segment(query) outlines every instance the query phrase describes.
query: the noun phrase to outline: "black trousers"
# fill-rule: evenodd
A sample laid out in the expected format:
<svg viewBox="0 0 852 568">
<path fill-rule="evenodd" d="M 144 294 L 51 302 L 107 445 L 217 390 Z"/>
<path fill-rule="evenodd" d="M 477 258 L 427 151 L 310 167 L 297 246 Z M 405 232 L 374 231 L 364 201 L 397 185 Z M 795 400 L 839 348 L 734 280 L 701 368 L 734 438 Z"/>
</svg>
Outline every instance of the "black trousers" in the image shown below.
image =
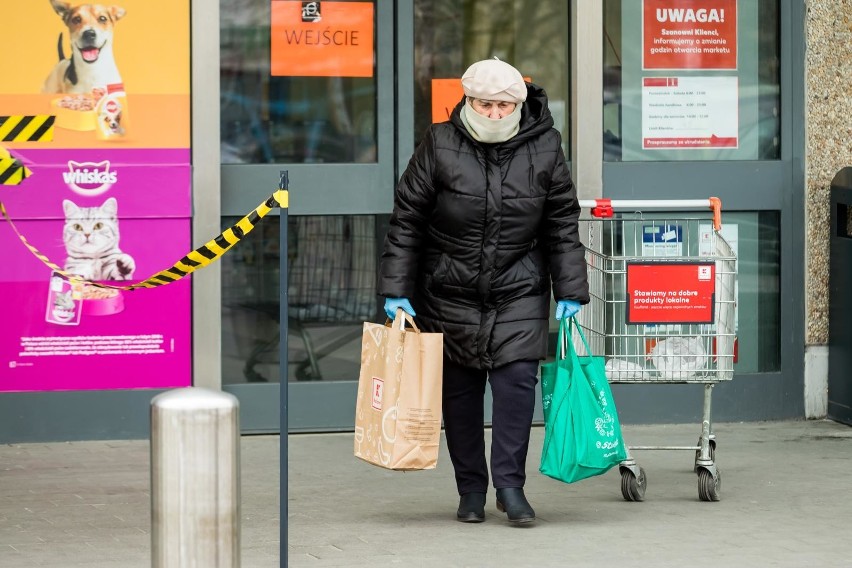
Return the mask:
<svg viewBox="0 0 852 568">
<path fill-rule="evenodd" d="M 538 361 L 520 361 L 488 371 L 459 366 L 445 360 L 443 372 L 443 415 L 448 448 L 454 469 L 459 495 L 474 492 L 487 492 L 489 483 L 485 452 L 484 427 L 484 398 L 486 382 L 490 380 L 493 400 L 492 419 L 491 472 L 494 487 L 498 489 L 525 486 L 525 469 L 531 426 L 535 404 L 535 387 L 537 380 Z"/>
</svg>

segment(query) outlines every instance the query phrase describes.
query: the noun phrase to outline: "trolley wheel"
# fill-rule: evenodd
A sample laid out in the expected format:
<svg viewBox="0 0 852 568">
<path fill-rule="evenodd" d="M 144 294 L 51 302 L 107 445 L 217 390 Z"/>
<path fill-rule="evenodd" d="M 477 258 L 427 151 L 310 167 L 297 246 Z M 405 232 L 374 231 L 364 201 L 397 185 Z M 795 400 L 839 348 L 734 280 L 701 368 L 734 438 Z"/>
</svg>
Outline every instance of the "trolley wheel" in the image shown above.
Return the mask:
<svg viewBox="0 0 852 568">
<path fill-rule="evenodd" d="M 705 468 L 700 468 L 698 475 L 698 489 L 700 501 L 720 501 L 721 479 L 721 475 L 720 471 L 717 467 L 715 478 L 710 471 Z"/>
<path fill-rule="evenodd" d="M 622 494 L 625 500 L 630 501 L 639 502 L 643 501 L 647 485 L 647 478 L 644 469 L 639 466 L 639 473 L 638 478 L 629 468 L 622 468 L 622 481 L 621 486 Z"/>
<path fill-rule="evenodd" d="M 716 443 L 715 439 L 711 439 L 709 442 L 709 452 L 711 461 L 715 463 Z M 698 473 L 699 470 L 698 461 L 700 458 L 700 449 L 695 451 L 695 455 L 694 472 Z M 701 442 L 700 436 L 697 444 L 700 446 Z"/>
</svg>

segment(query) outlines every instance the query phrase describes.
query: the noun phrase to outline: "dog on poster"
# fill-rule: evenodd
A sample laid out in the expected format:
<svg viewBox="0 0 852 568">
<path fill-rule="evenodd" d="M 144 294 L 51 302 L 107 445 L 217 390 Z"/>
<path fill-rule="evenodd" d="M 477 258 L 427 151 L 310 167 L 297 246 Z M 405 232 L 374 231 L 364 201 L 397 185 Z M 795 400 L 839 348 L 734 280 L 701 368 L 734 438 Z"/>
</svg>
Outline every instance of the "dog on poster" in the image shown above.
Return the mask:
<svg viewBox="0 0 852 568">
<path fill-rule="evenodd" d="M 59 61 L 49 74 L 42 88 L 42 93 L 56 93 L 89 94 L 96 87 L 101 88 L 105 85 L 121 83 L 121 77 L 115 62 L 113 51 L 113 42 L 116 22 L 125 16 L 127 10 L 118 6 L 107 6 L 96 4 L 84 4 L 76 6 L 60 0 L 50 0 L 51 6 L 60 17 L 67 28 L 72 52 L 69 58 L 65 58 L 60 34 L 58 44 Z"/>
</svg>

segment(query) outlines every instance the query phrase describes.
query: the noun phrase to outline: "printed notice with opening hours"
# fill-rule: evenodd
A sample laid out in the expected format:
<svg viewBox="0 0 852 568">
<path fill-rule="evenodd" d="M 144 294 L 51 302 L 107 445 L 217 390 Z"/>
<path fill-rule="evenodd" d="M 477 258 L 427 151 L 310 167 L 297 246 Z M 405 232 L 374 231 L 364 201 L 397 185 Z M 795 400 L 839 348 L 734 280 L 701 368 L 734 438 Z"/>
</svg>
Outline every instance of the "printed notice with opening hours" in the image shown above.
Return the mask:
<svg viewBox="0 0 852 568">
<path fill-rule="evenodd" d="M 738 78 L 733 76 L 697 77 L 674 77 L 646 77 L 642 79 L 642 133 L 644 149 L 671 149 L 738 148 Z"/>
</svg>

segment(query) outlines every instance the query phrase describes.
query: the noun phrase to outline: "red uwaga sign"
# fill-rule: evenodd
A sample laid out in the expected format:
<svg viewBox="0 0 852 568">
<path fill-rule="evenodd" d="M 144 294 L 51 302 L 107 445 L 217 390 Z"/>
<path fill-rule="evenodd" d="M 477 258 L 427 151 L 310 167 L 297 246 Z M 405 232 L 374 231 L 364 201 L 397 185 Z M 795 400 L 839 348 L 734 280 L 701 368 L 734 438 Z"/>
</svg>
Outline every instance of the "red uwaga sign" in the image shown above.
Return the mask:
<svg viewBox="0 0 852 568">
<path fill-rule="evenodd" d="M 643 69 L 697 69 L 732 70 L 737 69 L 737 0 L 643 0 Z"/>
</svg>

